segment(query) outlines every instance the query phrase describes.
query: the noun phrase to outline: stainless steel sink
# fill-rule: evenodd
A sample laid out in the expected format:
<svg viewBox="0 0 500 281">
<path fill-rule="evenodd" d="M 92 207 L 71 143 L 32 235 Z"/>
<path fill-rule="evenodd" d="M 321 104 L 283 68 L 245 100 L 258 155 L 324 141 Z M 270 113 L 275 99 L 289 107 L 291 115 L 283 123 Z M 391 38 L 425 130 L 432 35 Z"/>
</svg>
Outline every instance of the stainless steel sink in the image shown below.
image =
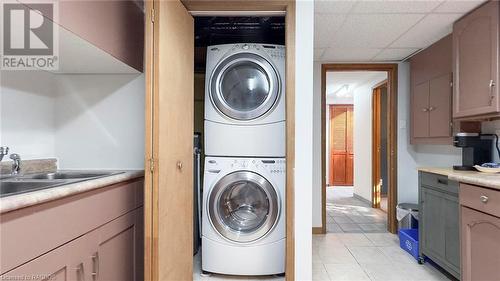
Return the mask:
<svg viewBox="0 0 500 281">
<path fill-rule="evenodd" d="M 56 182 L 56 183 L 48 181 L 26 181 L 0 181 L 0 197 L 22 193 L 29 192 L 42 189 L 53 186 L 58 185 L 64 184 L 64 182 Z"/>
<path fill-rule="evenodd" d="M 116 174 L 116 172 L 84 172 L 69 171 L 65 172 L 61 172 L 47 173 L 32 175 L 23 176 L 23 178 L 36 179 L 46 179 L 50 180 L 59 179 L 87 179 L 108 176 L 114 174 Z"/>
<path fill-rule="evenodd" d="M 108 171 L 104 172 L 98 171 L 66 171 L 62 170 L 62 171 L 47 173 L 31 174 L 16 176 L 5 177 L 0 179 L 0 197 L 2 197 L 39 190 L 70 184 L 118 174 L 122 173 L 124 172 Z"/>
</svg>

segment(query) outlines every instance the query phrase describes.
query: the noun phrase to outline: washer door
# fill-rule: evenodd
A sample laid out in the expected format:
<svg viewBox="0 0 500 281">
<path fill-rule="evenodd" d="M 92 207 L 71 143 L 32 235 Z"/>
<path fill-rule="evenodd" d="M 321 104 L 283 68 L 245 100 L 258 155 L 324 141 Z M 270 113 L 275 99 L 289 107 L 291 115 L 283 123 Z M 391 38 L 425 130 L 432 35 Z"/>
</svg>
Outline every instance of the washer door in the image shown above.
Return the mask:
<svg viewBox="0 0 500 281">
<path fill-rule="evenodd" d="M 208 214 L 213 225 L 219 234 L 232 241 L 242 243 L 255 241 L 265 236 L 274 226 L 277 221 L 279 213 L 279 202 L 277 193 L 271 184 L 262 176 L 253 172 L 247 171 L 238 171 L 227 175 L 221 178 L 215 185 L 209 196 Z"/>
<path fill-rule="evenodd" d="M 259 117 L 271 111 L 278 99 L 280 86 L 278 75 L 273 66 L 265 59 L 257 54 L 247 53 L 239 53 L 225 59 L 219 63 L 212 74 L 211 81 L 210 95 L 213 103 L 218 109 L 221 112 L 230 118 L 243 121 L 251 120 Z"/>
</svg>

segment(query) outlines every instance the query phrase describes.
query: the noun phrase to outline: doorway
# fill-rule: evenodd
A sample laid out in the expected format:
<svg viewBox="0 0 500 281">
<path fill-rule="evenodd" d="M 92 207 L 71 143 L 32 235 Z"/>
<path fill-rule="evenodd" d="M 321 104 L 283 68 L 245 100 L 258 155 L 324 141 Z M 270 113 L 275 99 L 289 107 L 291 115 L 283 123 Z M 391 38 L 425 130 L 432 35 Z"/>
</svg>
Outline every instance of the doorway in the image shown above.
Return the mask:
<svg viewBox="0 0 500 281">
<path fill-rule="evenodd" d="M 387 165 L 388 161 L 387 154 L 388 135 L 387 122 L 383 122 L 387 119 L 387 81 L 385 80 L 373 88 L 372 107 L 372 129 L 372 152 L 373 158 L 372 201 L 372 207 L 377 208 L 387 213 L 388 207 L 388 203 L 387 199 L 388 193 L 388 174 Z"/>
<path fill-rule="evenodd" d="M 384 223 L 382 231 L 388 231 L 394 234 L 397 229 L 395 208 L 397 199 L 396 154 L 397 83 L 397 64 L 322 64 L 322 89 L 321 93 L 322 115 L 322 217 L 322 233 L 330 232 L 363 232 L 373 228 L 373 223 Z M 355 77 L 357 71 L 365 75 L 369 72 L 376 72 L 384 74 L 383 78 L 376 81 L 372 79 L 370 84 L 365 81 L 363 88 L 367 101 L 362 108 L 353 103 L 352 109 L 352 117 L 349 117 L 349 107 L 330 106 L 332 89 L 327 92 L 327 76 L 342 72 Z M 378 126 L 373 126 L 374 118 L 371 113 L 375 108 L 372 102 L 374 98 L 373 93 L 376 88 L 385 93 L 383 98 L 380 93 L 380 100 L 385 101 L 385 115 L 381 115 L 377 121 Z M 367 221 L 373 216 L 370 209 L 375 207 L 374 202 L 378 201 L 378 209 L 383 192 L 387 193 L 387 211 L 383 212 L 379 210 L 372 211 L 378 215 L 377 221 Z M 345 175 L 351 172 L 348 169 L 349 162 L 343 160 L 343 155 L 349 155 L 351 150 L 353 155 L 352 171 L 353 177 L 352 183 L 347 176 L 338 181 L 336 174 Z M 373 137 L 372 132 L 378 131 L 385 128 L 386 132 L 385 146 L 381 146 L 382 141 Z M 348 128 L 350 121 L 353 132 L 351 138 L 353 142 L 353 149 L 349 149 Z M 356 97 L 355 90 L 348 85 L 339 85 L 347 89 L 348 95 Z M 373 160 L 378 156 L 373 153 L 374 146 L 386 156 Z M 335 219 L 335 215 L 347 217 L 345 222 L 350 223 L 342 228 L 342 218 Z M 348 215 L 356 216 L 363 211 L 367 212 L 366 216 L 352 218 Z M 374 190 L 375 185 L 380 189 L 376 196 Z M 353 213 L 346 213 L 346 210 L 354 208 Z M 369 166 L 362 168 L 355 168 L 364 164 Z M 365 116 L 367 122 L 356 122 L 362 120 Z M 335 143 L 337 139 L 341 139 L 342 143 Z M 364 124 L 357 128 L 357 123 Z M 385 82 L 385 90 L 382 89 Z M 381 169 L 385 170 L 384 174 Z"/>
<path fill-rule="evenodd" d="M 145 62 L 146 84 L 146 119 L 145 216 L 145 280 L 188 280 L 193 278 L 193 256 L 191 250 L 193 246 L 193 168 L 191 164 L 193 159 L 194 103 L 194 25 L 193 14 L 215 15 L 221 13 L 227 16 L 271 14 L 285 15 L 286 35 L 286 93 L 286 152 L 287 166 L 294 167 L 294 123 L 295 117 L 294 104 L 295 50 L 294 46 L 295 14 L 295 1 L 279 2 L 272 1 L 260 3 L 225 1 L 211 2 L 210 1 L 145 1 L 146 27 L 146 47 Z M 286 230 L 286 279 L 294 280 L 294 207 L 293 203 L 294 185 L 292 169 L 286 169 L 286 176 Z"/>
</svg>

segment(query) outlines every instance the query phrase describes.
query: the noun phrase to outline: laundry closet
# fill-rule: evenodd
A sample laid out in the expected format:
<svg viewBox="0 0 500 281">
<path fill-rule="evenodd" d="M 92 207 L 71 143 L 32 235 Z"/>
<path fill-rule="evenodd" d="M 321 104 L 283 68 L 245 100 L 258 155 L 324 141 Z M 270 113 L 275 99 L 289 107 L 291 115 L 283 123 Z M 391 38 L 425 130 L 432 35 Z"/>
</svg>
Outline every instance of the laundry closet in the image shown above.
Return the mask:
<svg viewBox="0 0 500 281">
<path fill-rule="evenodd" d="M 250 17 L 195 16 L 194 21 L 194 146 L 194 191 L 193 230 L 194 274 L 209 275 L 240 275 L 247 276 L 282 275 L 285 271 L 286 226 L 285 213 L 286 170 L 285 53 L 285 16 Z"/>
</svg>

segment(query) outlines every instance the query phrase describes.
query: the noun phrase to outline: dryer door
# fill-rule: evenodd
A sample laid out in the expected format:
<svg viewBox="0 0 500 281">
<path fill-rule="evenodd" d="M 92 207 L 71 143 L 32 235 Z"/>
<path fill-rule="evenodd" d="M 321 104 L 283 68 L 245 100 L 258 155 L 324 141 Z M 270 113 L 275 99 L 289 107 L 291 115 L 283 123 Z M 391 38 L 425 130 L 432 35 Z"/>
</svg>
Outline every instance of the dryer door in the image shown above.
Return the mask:
<svg viewBox="0 0 500 281">
<path fill-rule="evenodd" d="M 280 208 L 278 194 L 271 184 L 263 177 L 253 172 L 247 171 L 237 171 L 223 177 L 216 183 L 209 196 L 208 214 L 212 224 L 220 235 L 232 241 L 242 243 L 255 241 L 265 236 L 274 226 L 278 220 Z"/>
<path fill-rule="evenodd" d="M 280 92 L 280 82 L 277 72 L 270 62 L 264 58 L 256 54 L 250 53 L 238 53 L 223 60 L 219 63 L 212 74 L 211 79 L 210 95 L 213 103 L 218 110 L 228 117 L 236 120 L 245 121 L 252 120 L 271 112 L 277 102 Z"/>
</svg>

